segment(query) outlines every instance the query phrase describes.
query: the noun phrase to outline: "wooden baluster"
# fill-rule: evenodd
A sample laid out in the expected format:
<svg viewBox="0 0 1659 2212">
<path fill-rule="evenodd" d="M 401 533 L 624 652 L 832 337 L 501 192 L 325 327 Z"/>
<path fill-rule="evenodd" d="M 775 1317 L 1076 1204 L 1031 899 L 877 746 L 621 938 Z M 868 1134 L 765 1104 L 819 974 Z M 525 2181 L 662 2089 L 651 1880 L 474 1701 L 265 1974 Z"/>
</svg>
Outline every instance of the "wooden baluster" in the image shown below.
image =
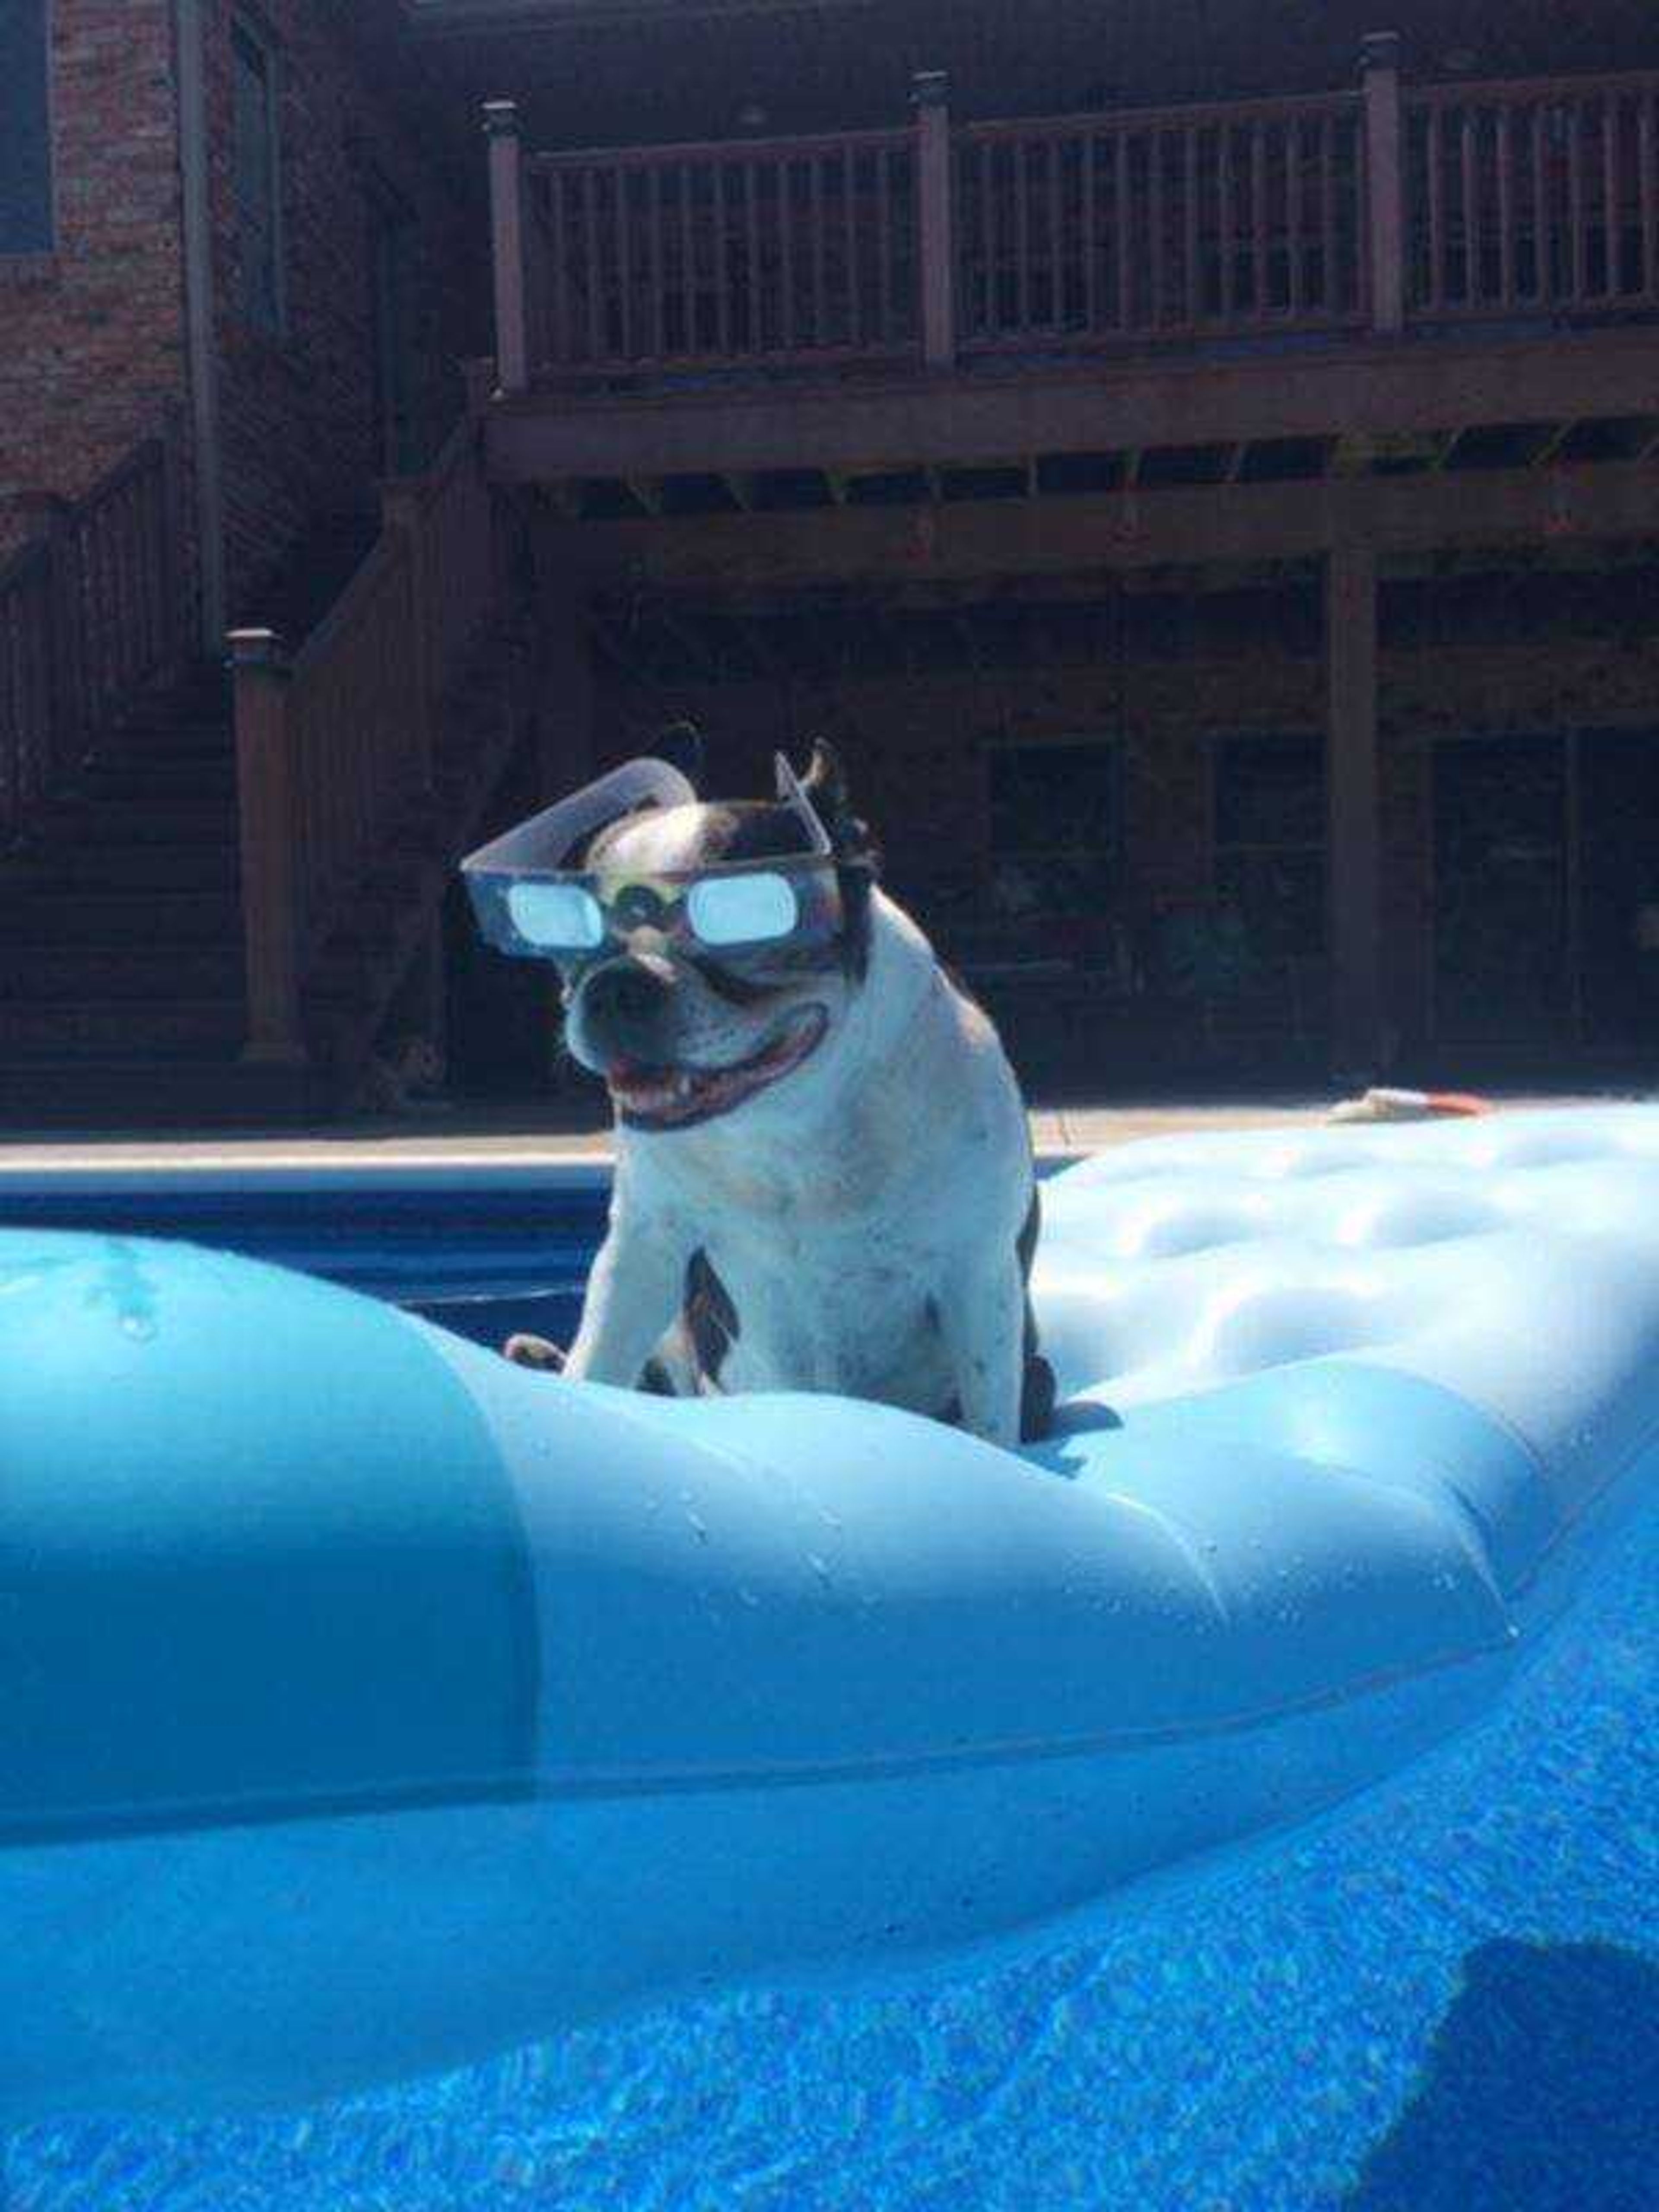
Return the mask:
<svg viewBox="0 0 1659 2212">
<path fill-rule="evenodd" d="M 1588 289 L 1586 263 L 1586 227 L 1580 102 L 1575 100 L 1563 103 L 1567 120 L 1569 210 L 1571 286 L 1571 302 L 1576 305 L 1584 302 Z"/>
<path fill-rule="evenodd" d="M 1406 230 L 1400 82 L 1400 40 L 1396 33 L 1371 33 L 1362 41 L 1360 67 L 1364 118 L 1367 191 L 1366 233 L 1372 328 L 1380 333 L 1395 333 L 1404 326 L 1406 304 Z M 1437 207 L 1437 113 L 1431 110 L 1431 224 Z M 1438 283 L 1438 262 L 1431 247 L 1431 291 Z M 1335 306 L 1334 271 L 1327 272 Z"/>
<path fill-rule="evenodd" d="M 665 351 L 665 262 L 662 204 L 665 173 L 654 166 L 644 173 L 649 222 L 650 314 L 652 358 L 660 361 Z"/>
<path fill-rule="evenodd" d="M 1300 121 L 1292 118 L 1285 131 L 1285 204 L 1288 311 L 1292 319 L 1299 319 L 1303 310 L 1304 279 L 1303 131 Z"/>
<path fill-rule="evenodd" d="M 1604 297 L 1610 301 L 1620 295 L 1622 276 L 1622 239 L 1619 172 L 1619 154 L 1621 135 L 1620 103 L 1615 91 L 1609 87 L 1601 94 L 1602 170 L 1605 240 Z"/>
<path fill-rule="evenodd" d="M 727 169 L 725 161 L 716 158 L 712 167 L 712 219 L 714 258 L 717 352 L 724 358 L 731 352 L 731 264 L 727 200 L 726 186 Z"/>
<path fill-rule="evenodd" d="M 1219 278 L 1219 313 L 1224 322 L 1231 319 L 1234 305 L 1234 239 L 1231 169 L 1231 137 L 1230 126 L 1224 120 L 1218 129 L 1218 164 L 1217 184 L 1218 220 L 1217 231 Z"/>
<path fill-rule="evenodd" d="M 303 1065 L 307 1059 L 301 1021 L 299 886 L 295 867 L 296 795 L 289 710 L 289 675 L 279 637 L 267 629 L 231 631 L 228 641 L 233 669 L 248 1020 L 243 1060 L 269 1065 Z"/>
<path fill-rule="evenodd" d="M 977 170 L 986 290 L 985 329 L 987 336 L 994 336 L 1001 329 L 1000 232 L 995 194 L 996 186 L 994 147 L 991 142 L 981 141 L 978 149 Z"/>
<path fill-rule="evenodd" d="M 758 165 L 751 160 L 744 165 L 746 231 L 748 314 L 746 325 L 748 350 L 757 356 L 765 350 L 763 268 L 759 226 L 758 198 Z"/>
<path fill-rule="evenodd" d="M 955 368 L 957 343 L 955 214 L 947 80 L 944 71 L 918 71 L 912 78 L 911 98 L 915 111 L 919 257 L 924 364 L 929 371 L 941 374 Z"/>
<path fill-rule="evenodd" d="M 80 585 L 77 534 L 70 503 L 57 494 L 41 493 L 20 495 L 13 508 L 29 534 L 44 541 L 42 583 L 29 621 L 35 640 L 33 656 L 40 671 L 38 738 L 33 772 L 26 762 L 22 777 L 25 796 L 35 799 L 55 793 L 79 763 L 90 732 L 89 672 L 87 661 L 87 625 Z"/>
<path fill-rule="evenodd" d="M 1322 286 L 1324 312 L 1334 316 L 1341 313 L 1346 301 L 1338 271 L 1338 234 L 1335 190 L 1334 125 L 1329 115 L 1322 118 L 1320 132 L 1322 261 Z M 1367 230 L 1363 250 L 1368 257 L 1371 249 Z"/>
<path fill-rule="evenodd" d="M 520 393 L 528 387 L 528 324 L 526 281 L 522 161 L 518 108 L 513 100 L 493 100 L 484 103 L 484 125 L 488 140 L 498 386 L 504 394 Z"/>
<path fill-rule="evenodd" d="M 621 357 L 625 361 L 633 359 L 633 307 L 632 233 L 629 198 L 635 173 L 625 165 L 618 165 L 613 172 L 615 198 L 616 252 L 618 290 L 618 336 Z"/>
<path fill-rule="evenodd" d="M 1251 259 L 1254 313 L 1258 322 L 1267 314 L 1267 226 L 1265 132 L 1263 125 L 1258 121 L 1251 127 Z"/>
<path fill-rule="evenodd" d="M 1065 328 L 1065 274 L 1061 204 L 1061 142 L 1052 137 L 1043 143 L 1047 166 L 1048 256 L 1049 266 L 1049 324 L 1055 330 Z"/>
<path fill-rule="evenodd" d="M 603 320 L 605 283 L 599 234 L 598 205 L 599 172 L 592 165 L 585 165 L 580 173 L 586 309 L 586 359 L 593 362 L 603 359 L 606 353 Z"/>
<path fill-rule="evenodd" d="M 121 684 L 122 630 L 117 547 L 106 508 L 103 514 L 86 514 L 80 527 L 99 575 L 99 623 L 94 641 L 100 683 L 98 720 L 101 726 L 113 708 Z"/>
<path fill-rule="evenodd" d="M 1553 196 L 1549 190 L 1547 146 L 1551 126 L 1549 108 L 1540 102 L 1532 111 L 1532 170 L 1533 173 L 1535 298 L 1541 304 L 1553 298 L 1555 291 L 1554 266 L 1554 222 Z"/>
<path fill-rule="evenodd" d="M 1461 171 L 1460 184 L 1464 251 L 1464 296 L 1466 305 L 1474 307 L 1480 303 L 1482 297 L 1480 260 L 1480 222 L 1476 135 L 1479 114 L 1472 106 L 1462 110 L 1461 126 Z"/>
<path fill-rule="evenodd" d="M 141 659 L 147 678 L 153 678 L 164 672 L 162 584 L 166 559 L 161 528 L 161 446 L 159 439 L 151 442 L 148 464 L 139 480 L 137 505 L 139 537 L 137 568 L 140 607 Z"/>
<path fill-rule="evenodd" d="M 842 246 L 845 266 L 844 281 L 847 303 L 845 343 L 856 348 L 862 341 L 863 325 L 860 295 L 855 156 L 851 146 L 842 148 L 840 167 L 842 199 Z"/>
<path fill-rule="evenodd" d="M 409 635 L 400 662 L 407 665 L 414 699 L 408 735 L 411 780 L 421 791 L 431 789 L 441 694 L 450 672 L 446 665 L 443 630 L 448 608 L 456 595 L 442 593 L 434 539 L 437 535 L 426 479 L 410 478 L 386 483 L 380 487 L 383 527 L 401 535 L 409 567 L 410 611 Z"/>
<path fill-rule="evenodd" d="M 565 172 L 556 168 L 544 173 L 546 187 L 546 225 L 552 260 L 547 280 L 548 341 L 550 357 L 556 364 L 572 360 L 570 283 L 568 243 L 568 216 Z"/>
<path fill-rule="evenodd" d="M 1120 128 L 1117 136 L 1117 167 L 1115 170 L 1115 189 L 1117 192 L 1117 207 L 1113 211 L 1117 216 L 1117 327 L 1127 335 L 1134 322 L 1134 228 L 1128 203 L 1128 131 Z"/>
<path fill-rule="evenodd" d="M 696 279 L 696 226 L 693 203 L 693 172 L 687 162 L 678 164 L 682 256 L 681 284 L 684 309 L 684 324 L 682 352 L 693 356 L 699 351 L 699 325 Z"/>
<path fill-rule="evenodd" d="M 1162 326 L 1164 318 L 1166 259 L 1164 173 L 1165 164 L 1165 140 L 1162 129 L 1155 125 L 1146 137 L 1151 214 L 1150 228 L 1150 325 L 1155 331 Z"/>
<path fill-rule="evenodd" d="M 1443 200 L 1443 160 L 1442 111 L 1437 106 L 1430 110 L 1427 118 L 1427 171 L 1429 233 L 1429 303 L 1442 307 L 1448 299 Z"/>
<path fill-rule="evenodd" d="M 797 332 L 793 213 L 794 168 L 787 155 L 777 164 L 777 204 L 781 293 L 781 340 L 785 353 L 792 352 L 796 346 Z"/>
<path fill-rule="evenodd" d="M 876 179 L 878 228 L 878 307 L 876 337 L 878 344 L 884 350 L 893 340 L 894 277 L 892 252 L 893 150 L 884 147 L 878 158 Z"/>
<path fill-rule="evenodd" d="M 1495 159 L 1498 211 L 1499 264 L 1499 296 L 1502 305 L 1510 306 L 1514 303 L 1516 286 L 1512 112 L 1507 101 L 1496 111 Z"/>
<path fill-rule="evenodd" d="M 1182 129 L 1185 143 L 1184 194 L 1187 320 L 1189 328 L 1196 328 L 1203 316 L 1203 293 L 1201 278 L 1199 167 L 1199 127 L 1189 125 Z"/>
<path fill-rule="evenodd" d="M 182 661 L 188 622 L 185 520 L 184 412 L 177 402 L 169 404 L 163 416 L 156 508 L 158 542 L 157 550 L 158 631 L 159 657 L 162 668 L 170 674 Z"/>
<path fill-rule="evenodd" d="M 1030 328 L 1030 254 L 1029 170 L 1030 143 L 1023 137 L 1012 141 L 1013 178 L 1012 217 L 1015 252 L 1015 305 L 1016 327 L 1024 333 Z"/>
<path fill-rule="evenodd" d="M 1642 215 L 1644 288 L 1650 295 L 1659 299 L 1659 151 L 1655 145 L 1659 134 L 1655 111 L 1659 107 L 1659 94 L 1650 89 L 1640 99 L 1638 129 L 1638 174 Z"/>
<path fill-rule="evenodd" d="M 1091 128 L 1084 142 L 1083 184 L 1083 257 L 1085 287 L 1084 311 L 1085 328 L 1093 333 L 1099 326 L 1097 215 L 1098 183 L 1097 167 L 1097 133 Z"/>
<path fill-rule="evenodd" d="M 125 637 L 121 686 L 125 692 L 147 672 L 144 653 L 145 629 L 143 604 L 144 574 L 141 556 L 143 529 L 141 506 L 142 477 L 136 473 L 122 488 L 119 501 L 120 550 L 122 578 L 121 628 Z"/>
<path fill-rule="evenodd" d="M 830 344 L 830 322 L 828 309 L 824 173 L 825 155 L 817 151 L 809 159 L 811 193 L 811 231 L 814 319 L 812 343 L 820 349 Z"/>
</svg>

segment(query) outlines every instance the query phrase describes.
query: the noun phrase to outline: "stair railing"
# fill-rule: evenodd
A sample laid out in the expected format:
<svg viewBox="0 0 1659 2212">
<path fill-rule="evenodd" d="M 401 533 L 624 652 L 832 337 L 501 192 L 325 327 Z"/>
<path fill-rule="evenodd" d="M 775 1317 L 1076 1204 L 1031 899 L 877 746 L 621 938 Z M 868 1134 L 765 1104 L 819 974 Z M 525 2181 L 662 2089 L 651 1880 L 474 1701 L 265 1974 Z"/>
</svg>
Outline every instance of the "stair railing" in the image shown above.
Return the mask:
<svg viewBox="0 0 1659 2212">
<path fill-rule="evenodd" d="M 28 495 L 20 504 L 34 526 L 30 537 L 0 568 L 0 850 L 22 839 L 42 807 L 73 787 L 80 770 L 137 694 L 176 680 L 189 656 L 190 634 L 183 529 L 181 419 L 169 408 L 157 433 L 143 441 L 77 501 L 52 494 Z"/>
<path fill-rule="evenodd" d="M 429 801 L 442 699 L 503 596 L 507 577 L 507 509 L 485 474 L 478 419 L 466 416 L 428 471 L 384 488 L 382 534 L 337 602 L 290 664 L 275 632 L 254 628 L 231 632 L 249 1024 L 246 1060 L 300 1066 L 310 1057 L 301 1012 L 304 977 L 333 932 L 367 890 L 398 832 Z"/>
</svg>

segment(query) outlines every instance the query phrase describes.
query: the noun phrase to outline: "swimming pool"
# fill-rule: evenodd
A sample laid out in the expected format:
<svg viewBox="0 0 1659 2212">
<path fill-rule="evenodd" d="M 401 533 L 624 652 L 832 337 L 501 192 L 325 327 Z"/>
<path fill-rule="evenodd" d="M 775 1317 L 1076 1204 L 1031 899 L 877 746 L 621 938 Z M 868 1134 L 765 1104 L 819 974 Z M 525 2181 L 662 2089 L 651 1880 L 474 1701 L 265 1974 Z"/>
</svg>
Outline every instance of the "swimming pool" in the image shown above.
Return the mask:
<svg viewBox="0 0 1659 2212">
<path fill-rule="evenodd" d="M 610 1182 L 608 1163 L 575 1158 L 554 1163 L 356 1168 L 169 1170 L 82 1170 L 0 1172 L 0 1224 L 178 1237 L 305 1271 L 408 1307 L 476 1341 L 497 1345 L 515 1328 L 533 1329 L 563 1342 L 574 1332 L 587 1270 L 603 1233 Z"/>
<path fill-rule="evenodd" d="M 1490 1721 L 1322 1822 L 1055 1935 L 1016 1959 L 961 1965 L 927 1983 L 681 2002 L 437 2081 L 270 2122 L 137 2126 L 92 2120 L 23 2130 L 5 2144 L 5 2202 L 24 2207 L 219 2208 L 603 2206 L 1225 2208 L 1559 2206 L 1613 2212 L 1644 2203 L 1659 2147 L 1659 1979 L 1650 1905 L 1659 1873 L 1651 1593 L 1659 1551 L 1650 1525 L 1627 1532 L 1554 1638 Z M 145 1178 L 13 1189 L 3 1218 L 191 1234 L 403 1297 L 487 1340 L 507 1325 L 556 1326 L 573 1310 L 605 1199 L 596 1172 L 507 1169 L 434 1183 L 404 1170 L 376 1171 L 367 1189 L 301 1177 L 163 1188 Z"/>
</svg>

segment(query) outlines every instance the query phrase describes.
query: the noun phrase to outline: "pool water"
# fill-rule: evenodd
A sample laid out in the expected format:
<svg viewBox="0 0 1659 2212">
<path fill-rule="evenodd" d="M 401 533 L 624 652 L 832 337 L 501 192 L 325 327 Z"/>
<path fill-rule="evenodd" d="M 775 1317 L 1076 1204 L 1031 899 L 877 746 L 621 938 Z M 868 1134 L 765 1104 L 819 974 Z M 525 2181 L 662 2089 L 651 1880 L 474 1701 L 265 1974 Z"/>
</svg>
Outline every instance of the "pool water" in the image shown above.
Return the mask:
<svg viewBox="0 0 1659 2212">
<path fill-rule="evenodd" d="M 910 1986 L 757 1992 L 675 2002 L 456 2075 L 302 2114 L 177 2126 L 89 2118 L 20 2130 L 0 2155 L 6 2212 L 505 2212 L 511 2207 L 902 2212 L 1651 2212 L 1659 2165 L 1659 1525 L 1650 1512 L 1606 1553 L 1573 1609 L 1487 1721 L 1322 1821 L 1259 1845 L 1247 1859 L 1127 1897 L 994 1962 L 969 1961 Z M 295 1257 L 491 1334 L 572 1312 L 604 1202 L 600 1185 L 526 1208 L 526 1187 L 449 1206 L 447 1249 L 421 1253 L 435 1217 L 380 1189 L 354 1245 L 343 1194 L 168 1221 L 210 1241 Z"/>
<path fill-rule="evenodd" d="M 603 1233 L 610 1187 L 605 1164 L 573 1161 L 555 1165 L 374 1169 L 333 1171 L 183 1172 L 80 1171 L 0 1175 L 0 1224 L 180 1237 L 325 1277 L 366 1293 L 395 1301 L 479 1342 L 497 1345 L 515 1329 L 532 1329 L 563 1343 L 574 1333 L 587 1271 Z"/>
</svg>

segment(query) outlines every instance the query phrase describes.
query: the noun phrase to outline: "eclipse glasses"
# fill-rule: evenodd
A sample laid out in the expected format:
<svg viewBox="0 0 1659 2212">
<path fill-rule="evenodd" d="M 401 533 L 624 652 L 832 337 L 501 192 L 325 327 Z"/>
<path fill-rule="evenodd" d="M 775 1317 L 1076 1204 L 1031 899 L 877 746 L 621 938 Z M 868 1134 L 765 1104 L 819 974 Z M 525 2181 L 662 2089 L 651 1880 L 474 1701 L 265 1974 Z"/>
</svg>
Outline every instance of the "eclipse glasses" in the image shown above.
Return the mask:
<svg viewBox="0 0 1659 2212">
<path fill-rule="evenodd" d="M 642 757 L 614 770 L 466 856 L 460 866 L 479 927 L 488 943 L 511 955 L 575 963 L 644 928 L 726 953 L 829 940 L 840 930 L 842 913 L 833 845 L 821 818 L 783 754 L 775 756 L 779 796 L 800 821 L 810 847 L 805 853 L 714 865 L 701 869 L 649 872 L 624 867 L 569 868 L 564 864 L 595 832 L 641 809 L 695 805 L 698 795 L 686 777 L 666 762 Z"/>
</svg>

